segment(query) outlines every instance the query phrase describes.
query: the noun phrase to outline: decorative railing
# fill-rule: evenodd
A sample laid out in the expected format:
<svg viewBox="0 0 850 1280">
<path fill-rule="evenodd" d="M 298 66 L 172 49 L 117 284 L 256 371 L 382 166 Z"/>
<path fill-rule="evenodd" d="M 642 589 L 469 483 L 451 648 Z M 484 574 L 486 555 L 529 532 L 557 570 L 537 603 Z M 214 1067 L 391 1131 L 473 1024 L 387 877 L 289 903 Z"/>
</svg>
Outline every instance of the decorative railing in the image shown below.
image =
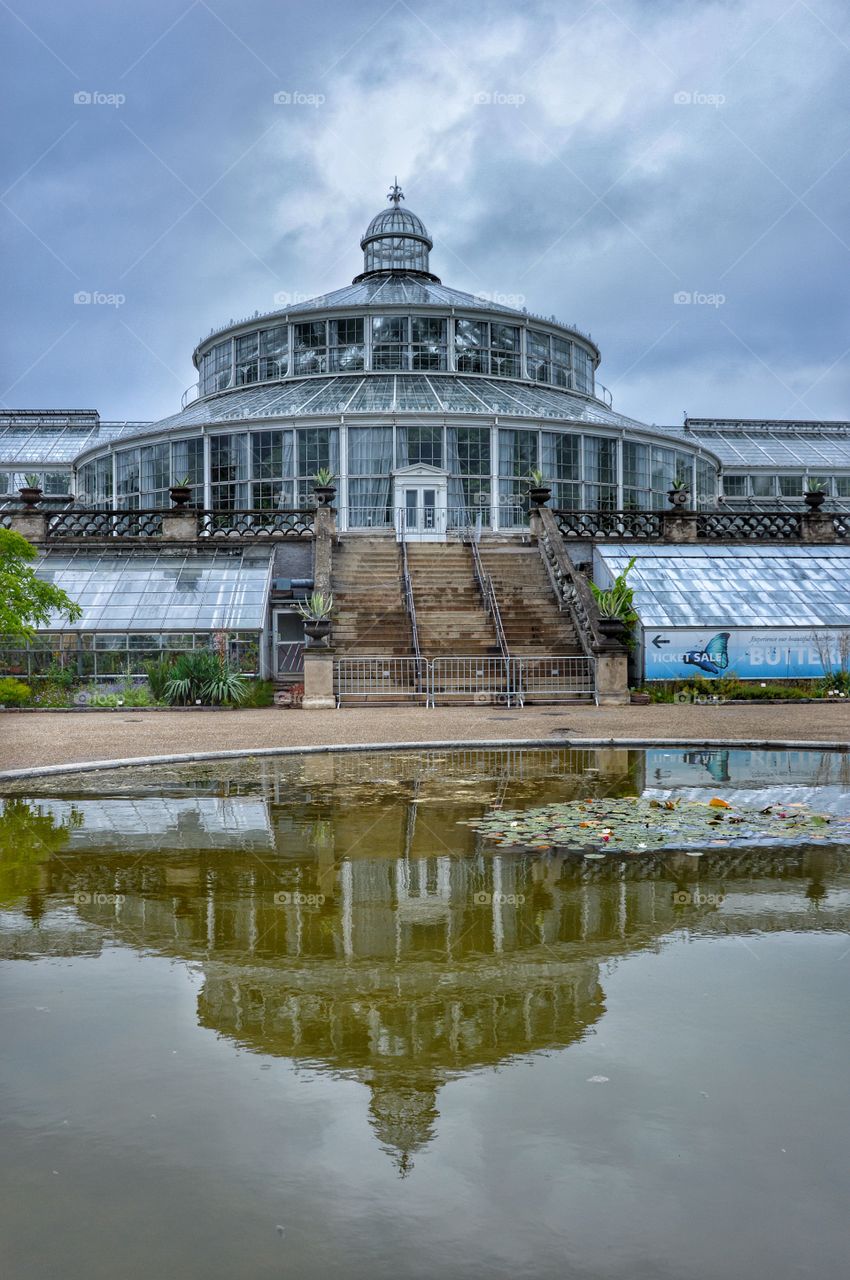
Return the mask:
<svg viewBox="0 0 850 1280">
<path fill-rule="evenodd" d="M 688 513 L 687 519 L 695 522 L 697 540 L 727 541 L 801 540 L 803 533 L 804 512 L 764 512 L 752 511 L 739 513 L 710 511 L 706 512 Z"/>
<path fill-rule="evenodd" d="M 260 538 L 289 536 L 312 537 L 314 525 L 314 509 L 285 510 L 281 509 L 252 509 L 247 510 L 219 511 L 211 510 L 200 512 L 199 536 L 204 537 L 227 538 L 247 537 Z"/>
<path fill-rule="evenodd" d="M 564 538 L 575 540 L 656 540 L 662 537 L 662 513 L 658 511 L 618 511 L 598 512 L 557 509 L 552 511 L 558 530 Z"/>
<path fill-rule="evenodd" d="M 603 633 L 602 621 L 588 581 L 573 563 L 563 543 L 555 513 L 544 507 L 539 510 L 542 527 L 538 540 L 538 545 L 560 608 L 568 613 L 572 620 L 583 651 L 588 657 L 603 650 L 622 649 L 624 642 Z"/>
<path fill-rule="evenodd" d="M 162 519 L 164 513 L 160 510 L 127 510 L 117 511 L 95 510 L 71 510 L 46 516 L 46 535 L 48 539 L 79 538 L 100 538 L 113 537 L 136 538 L 159 537 L 162 533 Z"/>
<path fill-rule="evenodd" d="M 474 576 L 481 595 L 485 611 L 490 617 L 493 623 L 501 654 L 505 660 L 510 657 L 497 599 L 491 576 L 484 567 L 476 538 L 471 535 L 469 542 L 472 554 Z"/>
<path fill-rule="evenodd" d="M 412 580 L 410 573 L 406 539 L 402 533 L 401 541 L 403 588 L 405 604 L 411 626 L 412 646 L 415 657 L 416 692 L 421 693 L 427 687 L 427 675 L 426 664 L 423 663 L 419 639 L 415 603 L 413 591 Z"/>
</svg>

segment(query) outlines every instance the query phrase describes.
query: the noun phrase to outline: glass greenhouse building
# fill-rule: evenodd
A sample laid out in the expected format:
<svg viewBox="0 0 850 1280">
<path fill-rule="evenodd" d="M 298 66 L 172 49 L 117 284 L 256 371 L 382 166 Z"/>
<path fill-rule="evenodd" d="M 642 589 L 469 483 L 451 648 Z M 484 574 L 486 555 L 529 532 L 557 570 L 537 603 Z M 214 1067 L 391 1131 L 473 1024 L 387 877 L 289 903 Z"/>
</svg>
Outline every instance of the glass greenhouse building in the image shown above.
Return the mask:
<svg viewBox="0 0 850 1280">
<path fill-rule="evenodd" d="M 614 411 L 609 393 L 597 380 L 600 350 L 587 334 L 567 325 L 444 286 L 430 268 L 431 236 L 394 187 L 389 206 L 371 221 L 361 241 L 364 268 L 351 285 L 279 312 L 229 325 L 209 335 L 193 353 L 199 381 L 187 394 L 181 411 L 159 422 L 103 423 L 95 411 L 3 411 L 0 415 L 0 500 L 13 498 L 25 475 L 37 474 L 49 501 L 73 498 L 86 508 L 149 509 L 167 507 L 169 485 L 188 481 L 194 504 L 215 510 L 284 509 L 311 505 L 313 473 L 324 466 L 338 475 L 339 528 L 354 530 L 385 526 L 409 499 L 398 488 L 399 472 L 409 487 L 409 468 L 428 468 L 425 477 L 448 526 L 474 518 L 484 526 L 510 531 L 525 522 L 522 499 L 530 470 L 540 469 L 552 487 L 552 506 L 593 511 L 664 508 L 673 480 L 685 480 L 697 507 L 742 503 L 778 507 L 799 501 L 807 478 L 821 478 L 835 499 L 850 499 L 850 423 L 773 423 L 688 419 L 678 427 L 649 426 Z"/>
</svg>

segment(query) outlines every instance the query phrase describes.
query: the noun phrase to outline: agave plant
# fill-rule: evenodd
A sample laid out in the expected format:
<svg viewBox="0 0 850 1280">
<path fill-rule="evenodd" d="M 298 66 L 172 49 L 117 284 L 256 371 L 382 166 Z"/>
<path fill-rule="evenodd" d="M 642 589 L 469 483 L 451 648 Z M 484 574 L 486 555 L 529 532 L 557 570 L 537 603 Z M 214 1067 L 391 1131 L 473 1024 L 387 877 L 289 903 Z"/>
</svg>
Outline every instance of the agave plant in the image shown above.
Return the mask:
<svg viewBox="0 0 850 1280">
<path fill-rule="evenodd" d="M 313 477 L 313 482 L 316 487 L 332 487 L 336 478 L 334 473 L 327 468 L 319 468 Z"/>
<path fill-rule="evenodd" d="M 627 585 L 627 577 L 636 562 L 637 557 L 633 556 L 624 570 L 616 576 L 610 588 L 604 590 L 591 581 L 590 586 L 601 617 L 620 621 L 627 625 L 632 625 L 638 618 L 633 602 L 633 589 Z"/>
<path fill-rule="evenodd" d="M 528 479 L 532 487 L 537 488 L 542 488 L 549 487 L 544 473 L 539 469 L 532 469 L 528 474 Z"/>
<path fill-rule="evenodd" d="M 332 594 L 325 595 L 321 592 L 314 592 L 307 600 L 298 604 L 298 611 L 303 618 L 308 621 L 322 621 L 330 618 L 334 604 Z"/>
</svg>

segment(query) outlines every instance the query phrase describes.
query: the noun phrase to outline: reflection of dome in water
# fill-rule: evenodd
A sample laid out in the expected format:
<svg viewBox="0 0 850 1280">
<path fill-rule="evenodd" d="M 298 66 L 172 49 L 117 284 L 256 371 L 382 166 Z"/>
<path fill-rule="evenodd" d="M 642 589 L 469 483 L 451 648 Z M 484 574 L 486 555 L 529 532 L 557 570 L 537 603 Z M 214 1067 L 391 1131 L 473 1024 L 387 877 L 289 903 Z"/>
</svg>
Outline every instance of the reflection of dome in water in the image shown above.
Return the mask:
<svg viewBox="0 0 850 1280">
<path fill-rule="evenodd" d="M 435 1135 L 435 1127 L 439 1114 L 436 1103 L 436 1087 L 426 1079 L 419 1083 L 394 1083 L 373 1086 L 369 1110 L 371 1123 L 383 1148 L 391 1157 L 403 1176 L 413 1167 L 412 1155 L 427 1146 Z"/>
</svg>

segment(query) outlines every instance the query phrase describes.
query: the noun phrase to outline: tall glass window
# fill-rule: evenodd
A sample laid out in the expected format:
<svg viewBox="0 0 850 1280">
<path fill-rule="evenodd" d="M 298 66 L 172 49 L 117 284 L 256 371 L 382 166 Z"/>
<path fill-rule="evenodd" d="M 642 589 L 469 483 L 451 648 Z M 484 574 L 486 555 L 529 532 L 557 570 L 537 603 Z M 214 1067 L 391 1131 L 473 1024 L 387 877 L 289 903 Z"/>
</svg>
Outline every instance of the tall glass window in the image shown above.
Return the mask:
<svg viewBox="0 0 850 1280">
<path fill-rule="evenodd" d="M 487 374 L 490 370 L 490 366 L 488 346 L 489 342 L 489 323 L 459 319 L 455 323 L 455 357 L 458 372 L 465 373 Z"/>
<path fill-rule="evenodd" d="M 425 464 L 436 467 L 442 467 L 442 427 L 438 425 L 412 425 L 398 428 L 398 467 L 404 467 L 417 464 Z"/>
<path fill-rule="evenodd" d="M 119 509 L 134 509 L 139 507 L 140 466 L 139 453 L 138 449 L 120 451 L 116 453 L 116 479 L 117 483 L 116 504 Z"/>
<path fill-rule="evenodd" d="M 552 488 L 552 506 L 562 509 L 578 509 L 581 504 L 580 470 L 581 466 L 581 436 L 563 433 L 544 432 L 542 436 L 541 467 L 545 478 Z"/>
<path fill-rule="evenodd" d="M 293 470 L 294 460 L 293 435 L 291 431 L 272 430 L 251 433 L 251 448 L 252 504 L 255 509 L 271 509 L 292 508 L 294 504 L 294 483 Z"/>
<path fill-rule="evenodd" d="M 224 510 L 245 509 L 249 506 L 248 489 L 248 461 L 247 434 L 217 434 L 210 438 L 210 471 L 212 508 Z"/>
<path fill-rule="evenodd" d="M 400 370 L 408 368 L 408 317 L 385 317 L 377 316 L 372 318 L 372 341 L 373 345 L 372 368 L 378 370 Z"/>
<path fill-rule="evenodd" d="M 498 376 L 515 378 L 520 376 L 521 366 L 520 328 L 509 324 L 491 323 L 491 374 Z"/>
<path fill-rule="evenodd" d="M 533 430 L 519 430 L 499 429 L 499 525 L 503 528 L 515 527 L 527 522 L 527 506 L 526 499 L 529 472 L 538 467 L 538 432 Z"/>
<path fill-rule="evenodd" d="M 617 509 L 617 440 L 602 437 L 584 436 L 584 458 L 585 474 L 584 497 L 586 509 L 600 511 Z"/>
<path fill-rule="evenodd" d="M 236 385 L 247 385 L 259 381 L 259 335 L 257 331 L 238 337 L 235 341 L 235 359 Z"/>
<path fill-rule="evenodd" d="M 327 373 L 328 367 L 327 330 L 326 322 L 316 322 L 298 323 L 293 326 L 294 336 L 294 371 L 297 376 L 302 376 Z"/>
<path fill-rule="evenodd" d="M 202 437 L 186 438 L 172 442 L 171 483 L 187 483 L 191 490 L 190 504 L 202 507 L 204 496 L 204 442 Z"/>
<path fill-rule="evenodd" d="M 558 386 L 568 387 L 570 383 L 571 357 L 570 353 L 571 345 L 568 341 L 555 337 L 551 339 L 552 355 L 552 372 L 551 381 Z"/>
<path fill-rule="evenodd" d="M 479 514 L 484 525 L 490 524 L 491 483 L 490 429 L 474 427 L 449 427 L 446 434 L 446 465 L 449 472 L 448 487 L 448 505 L 457 516 L 457 523 L 468 523 L 470 518 L 475 519 Z"/>
<path fill-rule="evenodd" d="M 594 374 L 593 361 L 589 353 L 575 342 L 573 346 L 574 388 L 578 391 L 592 396 L 594 388 Z"/>
<path fill-rule="evenodd" d="M 411 320 L 412 344 L 412 366 L 414 370 L 444 370 L 447 366 L 447 350 L 446 346 L 447 320 L 413 316 Z"/>
<path fill-rule="evenodd" d="M 393 459 L 393 427 L 348 428 L 348 494 L 350 527 L 366 528 L 391 524 L 391 475 Z"/>
<path fill-rule="evenodd" d="M 300 428 L 297 432 L 297 506 L 304 507 L 313 505 L 315 501 L 313 490 L 313 477 L 319 469 L 326 468 L 337 476 L 339 472 L 339 433 L 337 428 Z"/>
<path fill-rule="evenodd" d="M 168 506 L 168 489 L 170 481 L 170 448 L 168 442 L 141 447 L 141 463 L 140 500 L 142 506 L 152 508 L 163 508 Z"/>
<path fill-rule="evenodd" d="M 550 340 L 549 335 L 541 331 L 529 329 L 527 333 L 527 371 L 530 379 L 542 382 L 551 382 L 550 353 Z"/>
<path fill-rule="evenodd" d="M 624 441 L 623 446 L 623 505 L 626 510 L 643 510 L 652 508 L 652 497 L 650 483 L 650 451 L 647 445 L 634 442 Z"/>
<path fill-rule="evenodd" d="M 701 458 L 696 458 L 696 489 L 697 505 L 702 509 L 714 507 L 716 500 L 716 473 L 715 468 L 708 460 Z"/>
<path fill-rule="evenodd" d="M 330 367 L 331 372 L 355 372 L 363 369 L 365 364 L 364 323 L 362 318 L 333 320 L 329 321 Z"/>
<path fill-rule="evenodd" d="M 259 377 L 260 381 L 280 379 L 287 376 L 289 367 L 288 326 L 280 325 L 260 331 L 259 339 Z"/>
<path fill-rule="evenodd" d="M 202 359 L 200 375 L 201 394 L 205 395 L 229 389 L 233 384 L 233 371 L 232 366 L 233 344 L 231 339 L 227 339 L 211 348 Z"/>
</svg>

